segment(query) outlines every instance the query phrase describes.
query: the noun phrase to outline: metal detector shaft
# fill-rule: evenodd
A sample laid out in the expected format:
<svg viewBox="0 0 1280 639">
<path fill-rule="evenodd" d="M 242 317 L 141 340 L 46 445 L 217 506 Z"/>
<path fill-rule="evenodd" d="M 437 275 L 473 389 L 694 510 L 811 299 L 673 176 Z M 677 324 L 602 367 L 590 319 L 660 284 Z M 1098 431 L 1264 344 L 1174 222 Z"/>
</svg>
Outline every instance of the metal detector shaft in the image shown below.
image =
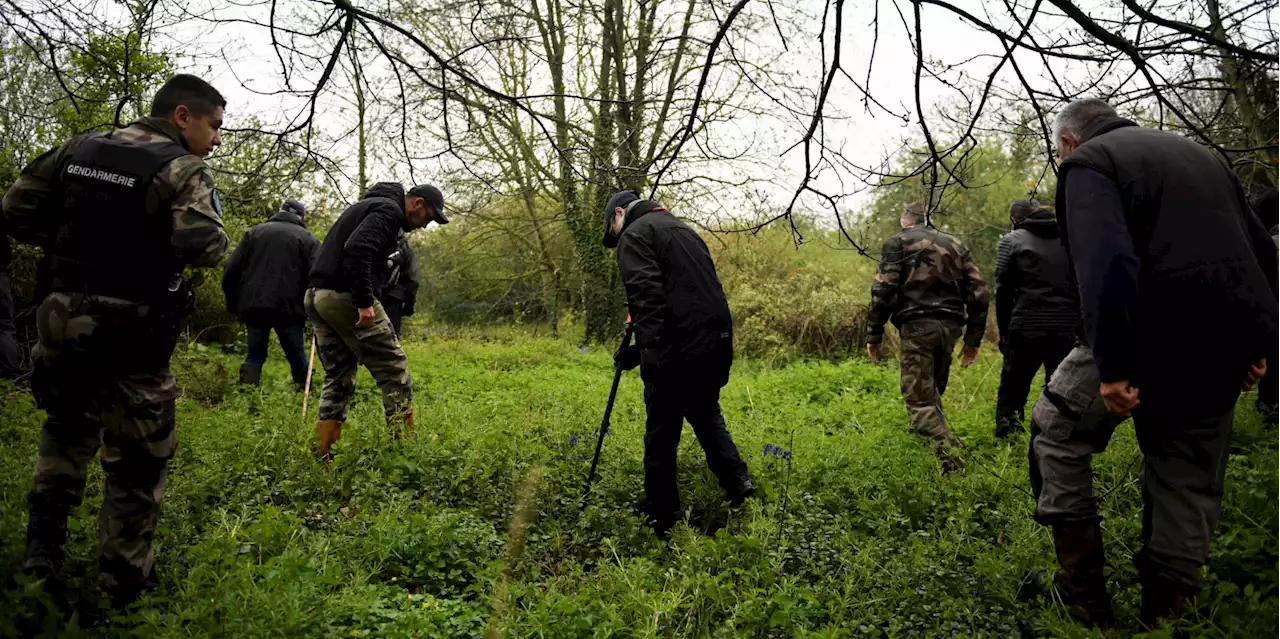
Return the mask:
<svg viewBox="0 0 1280 639">
<path fill-rule="evenodd" d="M 584 490 L 580 510 L 585 510 L 588 497 L 596 476 L 604 439 L 609 430 L 611 415 L 615 402 L 620 380 L 623 370 L 615 363 L 615 371 L 606 407 L 598 433 L 594 455 Z M 632 326 L 628 322 L 619 351 L 628 347 L 632 338 Z"/>
</svg>

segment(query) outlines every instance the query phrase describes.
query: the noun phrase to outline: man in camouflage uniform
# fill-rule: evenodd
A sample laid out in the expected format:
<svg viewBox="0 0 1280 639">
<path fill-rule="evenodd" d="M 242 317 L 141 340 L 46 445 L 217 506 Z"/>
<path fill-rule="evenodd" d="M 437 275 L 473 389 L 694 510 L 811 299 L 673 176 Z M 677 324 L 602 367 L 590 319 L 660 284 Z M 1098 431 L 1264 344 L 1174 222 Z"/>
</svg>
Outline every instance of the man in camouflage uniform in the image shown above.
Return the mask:
<svg viewBox="0 0 1280 639">
<path fill-rule="evenodd" d="M 888 240 L 882 248 L 878 272 L 871 290 L 872 302 L 868 322 L 868 356 L 875 362 L 882 357 L 884 324 L 891 320 L 900 331 L 901 391 L 909 413 L 913 432 L 932 440 L 946 474 L 963 470 L 964 462 L 954 451 L 960 444 L 947 427 L 941 401 L 947 385 L 954 348 L 964 326 L 964 344 L 962 366 L 967 367 L 975 361 L 985 329 L 988 304 L 987 288 L 968 250 L 958 239 L 927 224 L 923 206 L 916 202 L 905 207 L 901 220 L 903 231 Z"/>
<path fill-rule="evenodd" d="M 212 174 L 201 158 L 218 146 L 224 99 L 214 88 L 195 76 L 176 75 L 157 92 L 149 116 L 113 132 L 75 137 L 31 162 L 5 196 L 4 205 L 11 236 L 45 250 L 51 291 L 37 310 L 39 341 L 34 354 L 33 392 L 47 414 L 36 463 L 35 484 L 29 495 L 30 512 L 25 570 L 41 578 L 54 578 L 62 564 L 68 514 L 83 498 L 88 464 L 99 447 L 105 476 L 104 501 L 100 515 L 100 583 L 118 607 L 128 604 L 155 580 L 152 544 L 165 483 L 167 462 L 176 450 L 175 405 L 178 389 L 168 366 L 182 316 L 191 310 L 194 298 L 181 273 L 184 265 L 214 267 L 228 248 Z"/>
<path fill-rule="evenodd" d="M 318 455 L 329 461 L 333 444 L 338 441 L 355 388 L 357 365 L 363 363 L 377 382 L 383 396 L 384 410 L 392 435 L 398 437 L 401 430 L 413 434 L 412 387 L 406 357 L 382 305 L 376 299 L 387 279 L 386 262 L 396 247 L 399 234 L 424 227 L 432 220 L 446 225 L 442 193 L 432 185 L 418 185 L 406 193 L 399 183 L 383 182 L 373 185 L 363 199 L 344 210 L 323 242 L 310 275 L 310 285 L 305 302 L 326 375 L 317 424 Z"/>
</svg>

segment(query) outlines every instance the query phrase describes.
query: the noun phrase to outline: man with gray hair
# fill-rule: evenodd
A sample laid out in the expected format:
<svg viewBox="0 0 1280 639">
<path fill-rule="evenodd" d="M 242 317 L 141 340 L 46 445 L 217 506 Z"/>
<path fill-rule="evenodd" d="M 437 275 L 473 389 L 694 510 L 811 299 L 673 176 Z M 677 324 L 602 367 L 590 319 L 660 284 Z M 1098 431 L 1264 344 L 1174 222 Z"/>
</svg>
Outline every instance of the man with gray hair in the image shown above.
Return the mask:
<svg viewBox="0 0 1280 639">
<path fill-rule="evenodd" d="M 1268 232 L 1250 211 L 1240 181 L 1213 152 L 1177 134 L 1138 127 L 1098 99 L 1071 102 L 1055 119 L 1054 130 L 1061 165 L 1057 195 L 1058 221 L 1079 288 L 1085 340 L 1064 359 L 1033 409 L 1032 478 L 1037 495 L 1036 520 L 1051 527 L 1061 569 L 1054 582 L 1073 616 L 1089 624 L 1106 625 L 1114 621 L 1106 585 L 1100 518 L 1092 483 L 1091 458 L 1105 449 L 1116 427 L 1131 416 L 1143 458 L 1143 547 L 1135 558 L 1142 585 L 1142 622 L 1153 628 L 1160 618 L 1176 616 L 1186 599 L 1197 590 L 1221 507 L 1234 407 L 1240 393 L 1266 374 L 1266 345 L 1277 341 L 1277 253 Z M 1188 342 L 1189 330 L 1201 337 Z"/>
<path fill-rule="evenodd" d="M 986 326 L 988 299 L 986 285 L 968 250 L 960 240 L 929 225 L 921 202 L 906 205 L 900 220 L 903 230 L 889 239 L 882 247 L 878 272 L 871 290 L 872 303 L 868 318 L 868 356 L 876 363 L 882 358 L 884 325 L 890 320 L 899 328 L 900 346 L 901 391 L 908 410 L 913 432 L 932 441 L 945 475 L 960 472 L 966 466 L 957 453 L 959 442 L 947 427 L 941 401 L 947 385 L 955 345 L 964 330 L 962 366 L 968 367 L 975 361 Z"/>
</svg>

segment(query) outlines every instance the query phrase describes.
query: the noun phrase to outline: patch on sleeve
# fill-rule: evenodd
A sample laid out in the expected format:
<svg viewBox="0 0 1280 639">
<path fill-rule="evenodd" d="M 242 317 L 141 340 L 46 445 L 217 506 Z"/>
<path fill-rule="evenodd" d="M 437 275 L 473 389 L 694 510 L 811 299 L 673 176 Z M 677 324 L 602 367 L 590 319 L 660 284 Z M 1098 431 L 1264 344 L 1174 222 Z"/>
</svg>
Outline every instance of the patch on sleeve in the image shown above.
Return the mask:
<svg viewBox="0 0 1280 639">
<path fill-rule="evenodd" d="M 219 219 L 223 218 L 223 213 L 220 200 L 220 193 L 216 186 L 212 189 L 211 196 L 211 201 L 213 210 Z"/>
</svg>

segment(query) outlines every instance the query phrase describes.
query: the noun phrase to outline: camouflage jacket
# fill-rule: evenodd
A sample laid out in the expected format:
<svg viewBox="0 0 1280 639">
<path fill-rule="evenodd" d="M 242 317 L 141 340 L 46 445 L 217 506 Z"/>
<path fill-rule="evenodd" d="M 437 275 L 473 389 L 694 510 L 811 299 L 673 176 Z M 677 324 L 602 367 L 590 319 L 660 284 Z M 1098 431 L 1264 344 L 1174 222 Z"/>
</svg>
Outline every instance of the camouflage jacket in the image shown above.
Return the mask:
<svg viewBox="0 0 1280 639">
<path fill-rule="evenodd" d="M 965 345 L 975 347 L 980 344 L 985 330 L 988 307 L 987 287 L 969 251 L 959 239 L 931 227 L 915 226 L 906 229 L 889 239 L 882 248 L 878 272 L 871 289 L 871 305 L 868 324 L 868 343 L 882 342 L 885 323 L 891 320 L 895 326 L 917 319 L 947 320 L 966 324 Z"/>
<path fill-rule="evenodd" d="M 152 182 L 153 195 L 160 201 L 171 203 L 173 224 L 172 245 L 176 258 L 183 264 L 206 267 L 216 266 L 227 251 L 229 241 L 222 224 L 221 209 L 211 171 L 199 156 L 189 154 L 167 163 Z M 74 151 L 88 136 L 76 136 L 38 157 L 22 171 L 21 175 L 4 196 L 3 207 L 9 234 L 19 241 L 49 249 L 60 225 L 59 175 Z M 115 132 L 116 139 L 143 144 L 173 141 L 185 145 L 177 128 L 163 118 L 142 118 Z"/>
</svg>

